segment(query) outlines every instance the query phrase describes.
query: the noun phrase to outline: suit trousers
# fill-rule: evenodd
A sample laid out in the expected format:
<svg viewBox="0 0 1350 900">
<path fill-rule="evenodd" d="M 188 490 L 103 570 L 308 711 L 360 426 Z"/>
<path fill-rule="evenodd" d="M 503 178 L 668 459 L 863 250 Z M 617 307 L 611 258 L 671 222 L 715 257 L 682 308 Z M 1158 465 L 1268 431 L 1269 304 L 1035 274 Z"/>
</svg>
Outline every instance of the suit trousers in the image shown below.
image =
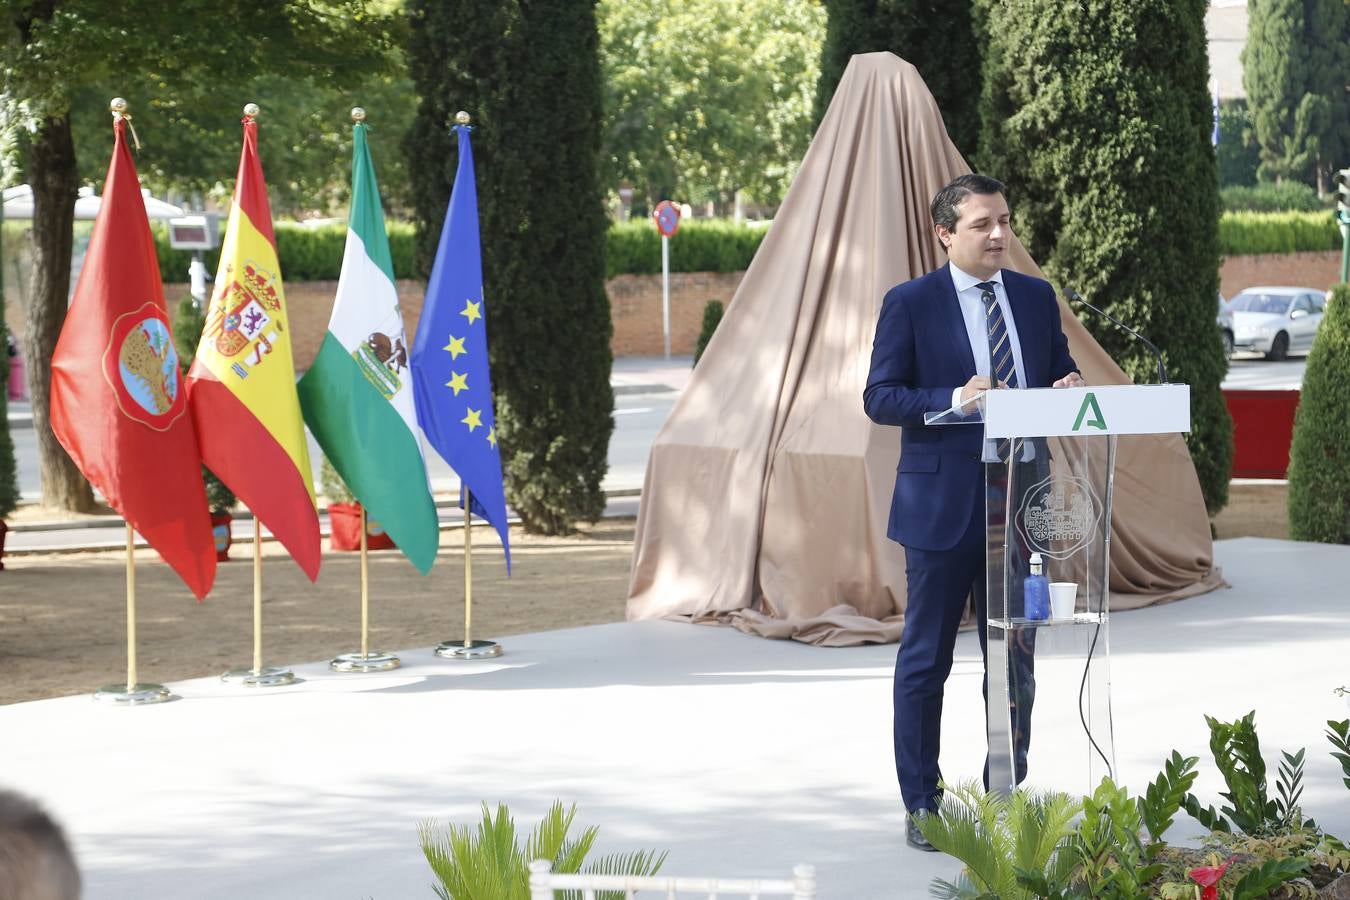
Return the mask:
<svg viewBox="0 0 1350 900">
<path fill-rule="evenodd" d="M 987 619 L 985 492 L 979 489 L 976 494 L 967 529 L 954 548 L 938 551 L 906 547 L 907 600 L 904 626 L 896 663 L 893 691 L 893 735 L 897 775 L 906 811 L 937 810 L 941 799 L 939 757 L 944 686 L 952 667 L 955 639 L 969 599 L 973 596 L 982 658 L 987 663 L 986 631 Z M 1014 735 L 1017 782 L 1025 779 L 1034 687 L 1034 630 L 1023 631 L 1027 646 L 1009 646 L 1009 662 L 1019 670 L 1015 681 L 1022 695 L 1013 699 Z M 988 787 L 987 759 L 983 779 Z M 987 675 L 983 687 L 987 705 Z"/>
</svg>

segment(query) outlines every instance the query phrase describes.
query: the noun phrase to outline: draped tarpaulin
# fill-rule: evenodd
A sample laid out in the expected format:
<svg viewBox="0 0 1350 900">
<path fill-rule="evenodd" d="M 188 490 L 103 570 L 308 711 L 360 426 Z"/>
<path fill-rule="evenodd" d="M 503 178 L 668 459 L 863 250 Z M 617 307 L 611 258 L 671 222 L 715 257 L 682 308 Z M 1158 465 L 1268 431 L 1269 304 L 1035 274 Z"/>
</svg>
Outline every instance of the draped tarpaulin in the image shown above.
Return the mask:
<svg viewBox="0 0 1350 900">
<path fill-rule="evenodd" d="M 880 303 L 888 288 L 941 266 L 946 259 L 930 225 L 929 202 L 943 184 L 970 170 L 948 138 L 934 100 L 914 67 L 887 52 L 854 56 L 770 230 L 676 406 L 652 446 L 641 500 L 627 610 L 629 618 L 675 617 L 728 622 L 750 633 L 832 645 L 899 640 L 905 602 L 904 550 L 886 538 L 886 524 L 899 454 L 899 428 L 873 425 L 863 413 L 862 397 Z M 1197 477 L 1181 435 L 1120 437 L 1114 498 L 1110 583 L 1114 608 L 1135 607 L 1203 592 L 1223 584 L 1213 565 L 1209 525 Z M 1061 317 L 1073 355 L 1090 385 L 1129 383 L 1061 300 Z M 1040 276 L 1041 272 L 1015 239 L 1009 251 L 1011 269 Z"/>
</svg>

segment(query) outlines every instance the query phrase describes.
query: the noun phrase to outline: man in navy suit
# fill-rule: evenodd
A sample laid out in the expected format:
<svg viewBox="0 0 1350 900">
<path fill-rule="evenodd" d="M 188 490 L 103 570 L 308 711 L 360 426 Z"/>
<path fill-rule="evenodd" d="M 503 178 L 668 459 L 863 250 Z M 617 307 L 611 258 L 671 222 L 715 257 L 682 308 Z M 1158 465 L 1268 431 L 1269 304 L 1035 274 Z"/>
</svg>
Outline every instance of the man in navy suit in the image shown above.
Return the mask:
<svg viewBox="0 0 1350 900">
<path fill-rule="evenodd" d="M 991 177 L 973 174 L 957 177 L 937 194 L 930 207 L 936 235 L 947 251 L 949 263 L 935 271 L 892 288 L 885 296 L 876 331 L 863 408 L 874 423 L 901 427 L 901 457 L 890 510 L 888 537 L 906 547 L 907 605 L 894 682 L 894 737 L 897 774 L 907 812 L 907 842 L 918 849 L 933 850 L 914 820 L 938 809 L 940 722 L 945 681 L 951 669 L 956 632 L 971 594 L 974 598 L 982 651 L 985 647 L 986 611 L 985 493 L 982 463 L 1000 459 L 979 424 L 924 426 L 924 413 L 960 406 L 966 414 L 976 411 L 972 398 L 991 387 L 991 371 L 999 388 L 1075 387 L 1083 384 L 1061 328 L 1059 309 L 1052 287 L 1043 280 L 1002 269 L 1011 234 L 1003 184 Z M 1018 734 L 1018 779 L 1024 776 L 1027 729 Z M 1039 448 L 1029 445 L 1018 450 L 1032 458 Z M 1029 723 L 1029 708 L 1017 712 Z"/>
</svg>

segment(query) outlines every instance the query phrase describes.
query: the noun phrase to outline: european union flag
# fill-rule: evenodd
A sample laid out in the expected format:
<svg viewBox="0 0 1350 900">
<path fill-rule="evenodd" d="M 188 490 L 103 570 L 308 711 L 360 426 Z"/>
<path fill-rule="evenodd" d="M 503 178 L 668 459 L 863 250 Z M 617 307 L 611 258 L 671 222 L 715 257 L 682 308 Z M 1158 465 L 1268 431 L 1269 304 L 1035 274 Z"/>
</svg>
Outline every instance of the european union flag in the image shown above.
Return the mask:
<svg viewBox="0 0 1350 900">
<path fill-rule="evenodd" d="M 469 492 L 470 511 L 492 524 L 501 538 L 509 574 L 510 560 L 507 520 L 490 379 L 475 176 L 468 125 L 454 126 L 458 134 L 459 164 L 413 347 L 411 365 L 417 419 L 430 444 L 460 477 L 463 491 Z"/>
</svg>

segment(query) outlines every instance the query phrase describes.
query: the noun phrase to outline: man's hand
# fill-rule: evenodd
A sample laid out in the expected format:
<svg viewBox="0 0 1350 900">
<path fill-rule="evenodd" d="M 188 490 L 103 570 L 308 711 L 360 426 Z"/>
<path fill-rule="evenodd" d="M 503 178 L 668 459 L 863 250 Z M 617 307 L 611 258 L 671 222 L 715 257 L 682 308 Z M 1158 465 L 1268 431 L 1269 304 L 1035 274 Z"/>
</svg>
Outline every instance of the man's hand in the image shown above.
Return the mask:
<svg viewBox="0 0 1350 900">
<path fill-rule="evenodd" d="M 1081 387 L 1087 385 L 1080 373 L 1073 371 L 1053 383 L 1052 387 L 1056 388 L 1067 387 Z"/>
<path fill-rule="evenodd" d="M 970 414 L 976 410 L 976 405 L 968 402 L 974 396 L 990 389 L 991 385 L 990 377 L 975 375 L 963 386 L 960 397 L 963 413 Z"/>
</svg>

